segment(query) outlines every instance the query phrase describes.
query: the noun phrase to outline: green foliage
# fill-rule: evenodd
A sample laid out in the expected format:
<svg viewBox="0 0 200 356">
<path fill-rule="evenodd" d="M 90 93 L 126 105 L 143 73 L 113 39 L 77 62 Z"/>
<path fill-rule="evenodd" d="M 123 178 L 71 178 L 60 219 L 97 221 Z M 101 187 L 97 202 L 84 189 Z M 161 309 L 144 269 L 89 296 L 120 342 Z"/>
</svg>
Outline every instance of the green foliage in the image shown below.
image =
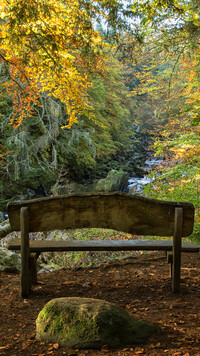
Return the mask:
<svg viewBox="0 0 200 356">
<path fill-rule="evenodd" d="M 193 161 L 184 163 L 177 163 L 173 166 L 166 167 L 162 167 L 159 172 L 157 171 L 152 171 L 150 175 L 156 179 L 144 188 L 144 194 L 148 196 L 148 197 L 160 199 L 168 201 L 178 201 L 189 202 L 193 204 L 195 208 L 195 218 L 194 231 L 190 238 L 191 239 L 199 243 L 200 243 L 200 177 L 200 162 L 199 160 L 194 163 Z"/>
<path fill-rule="evenodd" d="M 41 266 L 45 268 L 48 265 L 51 269 L 72 268 L 76 268 L 93 266 L 98 265 L 101 263 L 106 262 L 114 258 L 121 258 L 126 257 L 132 255 L 136 256 L 138 252 L 126 252 L 122 251 L 118 252 L 103 252 L 99 251 L 95 252 L 82 251 L 84 252 L 71 252 L 65 253 L 61 252 L 57 253 L 46 252 L 41 255 L 41 259 L 42 261 Z M 122 232 L 118 232 L 114 230 L 95 228 L 88 229 L 75 229 L 63 231 L 55 231 L 49 234 L 48 238 L 55 240 L 69 240 L 73 239 L 78 240 L 99 240 L 126 239 L 131 238 L 131 235 Z"/>
<path fill-rule="evenodd" d="M 2 105 L 1 143 L 2 156 L 0 156 L 2 177 L 1 186 L 1 209 L 5 208 L 6 202 L 10 199 L 19 199 L 34 196 L 43 196 L 50 193 L 50 188 L 57 183 L 66 185 L 70 181 L 74 181 L 84 183 L 88 180 L 92 181 L 96 178 L 105 177 L 110 169 L 119 169 L 121 164 L 121 157 L 126 157 L 131 151 L 133 128 L 131 115 L 132 111 L 132 104 L 128 96 L 129 89 L 125 85 L 122 75 L 124 66 L 111 56 L 107 64 L 108 70 L 103 78 L 93 74 L 93 87 L 87 92 L 93 104 L 95 115 L 95 120 L 91 120 L 86 116 L 80 116 L 79 121 L 69 129 L 61 129 L 66 120 L 64 108 L 60 101 L 45 94 L 41 95 L 40 100 L 41 106 L 34 107 L 36 113 L 30 117 L 26 117 L 21 125 L 14 129 L 9 124 L 9 115 L 12 110 L 10 99 L 3 90 L 0 105 Z"/>
<path fill-rule="evenodd" d="M 144 38 L 145 46 L 141 47 L 136 47 L 134 52 L 136 60 L 131 70 L 137 81 L 137 85 L 133 87 L 132 94 L 138 101 L 140 109 L 138 115 L 145 117 L 148 110 L 150 114 L 146 119 L 155 136 L 155 140 L 152 148 L 156 154 L 165 160 L 163 166 L 150 174 L 156 179 L 152 183 L 145 187 L 144 194 L 160 199 L 192 202 L 195 207 L 195 226 L 192 238 L 199 241 L 200 231 L 200 215 L 199 194 L 200 172 L 200 158 L 199 104 L 200 100 L 199 91 L 199 38 L 200 20 L 199 5 L 196 0 L 176 1 L 159 1 L 155 0 L 151 1 L 134 1 L 133 10 L 139 16 L 141 27 L 148 29 Z"/>
</svg>

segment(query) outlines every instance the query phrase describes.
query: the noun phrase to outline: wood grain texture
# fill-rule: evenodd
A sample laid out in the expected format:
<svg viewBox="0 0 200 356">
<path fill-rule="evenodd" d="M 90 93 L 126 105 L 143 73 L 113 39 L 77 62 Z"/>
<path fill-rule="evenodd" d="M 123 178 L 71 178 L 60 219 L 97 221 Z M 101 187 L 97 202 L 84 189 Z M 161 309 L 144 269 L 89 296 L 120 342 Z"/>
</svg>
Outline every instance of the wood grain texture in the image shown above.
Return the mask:
<svg viewBox="0 0 200 356">
<path fill-rule="evenodd" d="M 20 217 L 21 237 L 21 296 L 24 298 L 28 297 L 30 292 L 30 281 L 29 260 L 30 249 L 29 244 L 29 211 L 27 207 L 22 207 L 21 211 L 20 212 Z"/>
<path fill-rule="evenodd" d="M 180 290 L 180 281 L 181 275 L 180 277 L 181 263 L 181 245 L 182 235 L 183 217 L 183 213 L 182 208 L 176 208 L 175 211 L 175 226 L 174 230 L 173 247 L 173 255 L 172 276 L 172 292 L 177 294 Z"/>
<path fill-rule="evenodd" d="M 138 251 L 142 250 L 153 251 L 172 251 L 173 244 L 173 240 L 142 240 L 137 240 L 82 240 L 84 241 L 72 240 L 65 241 L 63 240 L 59 241 L 41 240 L 30 240 L 30 252 L 71 251 L 125 251 L 129 250 Z M 199 252 L 199 247 L 196 243 L 190 242 L 182 242 L 181 252 Z M 16 239 L 10 241 L 7 246 L 8 249 L 13 250 L 20 250 L 21 243 L 21 239 Z"/>
<path fill-rule="evenodd" d="M 105 194 L 100 194 L 68 195 L 63 196 L 42 198 L 25 201 L 15 202 L 8 203 L 7 209 L 11 226 L 13 231 L 20 231 L 19 216 L 21 207 L 28 207 L 30 219 L 29 222 L 29 228 L 31 232 L 81 228 L 108 228 L 133 234 L 140 235 L 172 236 L 174 231 L 174 225 L 175 207 L 183 207 L 183 236 L 188 236 L 193 232 L 194 214 L 194 208 L 192 204 L 188 203 L 162 201 L 149 199 L 144 197 L 131 195 L 123 193 L 113 193 Z"/>
</svg>

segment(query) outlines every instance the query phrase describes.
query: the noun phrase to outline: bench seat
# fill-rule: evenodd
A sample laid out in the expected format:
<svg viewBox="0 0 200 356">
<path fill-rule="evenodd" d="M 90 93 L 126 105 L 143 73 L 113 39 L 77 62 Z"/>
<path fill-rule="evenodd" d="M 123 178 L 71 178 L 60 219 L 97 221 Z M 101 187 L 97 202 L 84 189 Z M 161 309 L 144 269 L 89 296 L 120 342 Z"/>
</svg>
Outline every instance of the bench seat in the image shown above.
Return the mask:
<svg viewBox="0 0 200 356">
<path fill-rule="evenodd" d="M 35 252 L 39 253 L 43 252 L 64 251 L 128 251 L 146 251 L 172 251 L 173 244 L 173 240 L 143 240 L 137 239 L 135 240 L 81 240 L 59 240 L 30 240 L 30 252 Z M 190 242 L 183 242 L 182 240 L 181 252 L 199 252 L 199 247 L 196 243 Z M 21 239 L 16 239 L 9 242 L 7 248 L 11 250 L 21 250 Z"/>
</svg>

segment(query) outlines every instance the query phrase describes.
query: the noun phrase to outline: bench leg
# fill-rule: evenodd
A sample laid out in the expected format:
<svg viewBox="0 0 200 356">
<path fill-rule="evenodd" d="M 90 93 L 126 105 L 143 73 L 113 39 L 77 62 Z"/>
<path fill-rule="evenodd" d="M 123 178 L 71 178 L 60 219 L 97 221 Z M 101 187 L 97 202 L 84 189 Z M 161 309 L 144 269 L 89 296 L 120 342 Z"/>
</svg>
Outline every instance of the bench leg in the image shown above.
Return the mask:
<svg viewBox="0 0 200 356">
<path fill-rule="evenodd" d="M 22 298 L 26 298 L 29 296 L 30 292 L 30 279 L 29 258 L 30 254 L 29 241 L 29 212 L 27 207 L 22 207 L 20 213 L 20 219 L 21 239 L 21 294 Z"/>
<path fill-rule="evenodd" d="M 31 255 L 30 253 L 29 260 L 30 277 L 30 284 L 37 284 L 37 260 L 40 254 L 41 253 L 32 253 Z"/>
<path fill-rule="evenodd" d="M 175 226 L 173 244 L 173 257 L 172 276 L 172 292 L 177 294 L 180 290 L 180 279 L 181 259 L 181 241 L 182 235 L 183 215 L 183 209 L 181 208 L 175 208 Z"/>
<path fill-rule="evenodd" d="M 172 281 L 172 277 L 173 271 L 172 273 L 173 265 L 173 252 L 171 251 L 167 251 L 167 261 L 170 265 L 170 267 L 169 272 L 170 278 Z"/>
</svg>

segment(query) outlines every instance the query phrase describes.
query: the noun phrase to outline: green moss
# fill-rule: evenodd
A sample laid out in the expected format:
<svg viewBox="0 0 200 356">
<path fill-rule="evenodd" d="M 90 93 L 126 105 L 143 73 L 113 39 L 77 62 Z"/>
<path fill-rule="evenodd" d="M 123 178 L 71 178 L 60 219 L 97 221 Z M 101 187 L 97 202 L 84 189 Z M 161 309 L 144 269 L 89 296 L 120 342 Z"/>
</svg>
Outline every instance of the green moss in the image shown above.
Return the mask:
<svg viewBox="0 0 200 356">
<path fill-rule="evenodd" d="M 91 319 L 90 316 L 85 316 L 81 317 L 76 311 L 75 309 L 68 308 L 64 308 L 64 311 L 58 304 L 52 305 L 50 303 L 41 311 L 38 317 L 38 321 L 40 325 L 40 333 L 46 333 L 52 336 L 59 335 L 59 339 L 67 339 L 68 344 L 72 345 L 80 340 L 92 340 L 97 338 L 98 332 L 98 327 L 95 319 Z"/>
<path fill-rule="evenodd" d="M 16 253 L 9 251 L 4 248 L 0 248 L 0 265 L 2 268 L 6 268 L 13 267 L 13 266 L 19 269 L 20 269 L 20 256 Z"/>
<path fill-rule="evenodd" d="M 98 334 L 98 327 L 95 320 L 88 319 L 82 318 L 77 318 L 77 320 L 75 315 L 74 314 L 74 319 L 71 321 L 70 325 L 67 329 L 68 337 L 69 342 L 73 344 L 75 340 L 79 339 L 86 340 L 92 340 L 97 338 Z"/>
<path fill-rule="evenodd" d="M 126 173 L 122 170 L 116 171 L 118 170 L 111 170 L 105 179 L 100 179 L 97 184 L 95 190 L 98 192 L 104 192 L 121 191 L 126 190 L 126 189 L 128 185 L 128 177 Z"/>
<path fill-rule="evenodd" d="M 41 330 L 42 328 L 44 332 L 48 332 L 48 330 L 51 330 L 52 335 L 54 335 L 58 332 L 62 332 L 63 323 L 62 322 L 62 312 L 61 308 L 57 305 L 51 306 L 53 305 L 47 305 L 40 313 L 38 317 L 39 321 L 40 319 L 41 326 Z"/>
</svg>

